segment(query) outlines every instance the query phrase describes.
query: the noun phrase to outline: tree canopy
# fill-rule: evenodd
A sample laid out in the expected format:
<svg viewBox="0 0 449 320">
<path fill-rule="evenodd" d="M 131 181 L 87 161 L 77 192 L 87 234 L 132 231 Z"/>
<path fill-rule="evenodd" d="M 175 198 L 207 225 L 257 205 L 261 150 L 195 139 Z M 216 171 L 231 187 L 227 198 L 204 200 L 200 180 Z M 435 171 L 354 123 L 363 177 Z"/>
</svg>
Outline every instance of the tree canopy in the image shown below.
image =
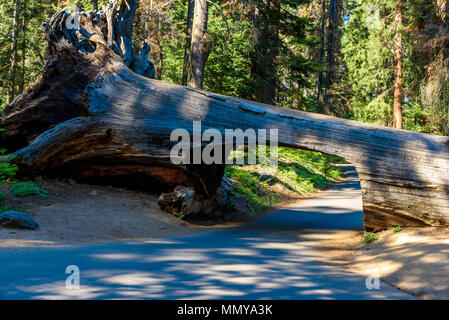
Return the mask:
<svg viewBox="0 0 449 320">
<path fill-rule="evenodd" d="M 140 0 L 133 28 L 133 38 L 139 48 L 146 44 L 150 46 L 149 57 L 153 64 L 156 78 L 181 85 L 185 77 L 192 78 L 192 61 L 196 46 L 200 46 L 204 69 L 200 69 L 204 90 L 296 109 L 324 113 L 392 127 L 395 112 L 401 112 L 403 128 L 410 130 L 447 135 L 449 111 L 448 46 L 448 1 L 436 0 L 356 0 L 352 1 L 334 0 L 260 0 L 198 1 L 208 6 L 202 39 L 192 41 L 196 26 L 193 20 L 195 1 L 179 0 L 162 1 L 156 0 Z M 2 108 L 40 77 L 46 58 L 46 44 L 40 25 L 60 8 L 78 5 L 83 11 L 106 5 L 106 0 L 4 0 L 0 5 L 0 95 Z M 399 106 L 403 109 L 394 111 L 393 105 Z M 189 30 L 189 2 L 191 15 Z"/>
</svg>

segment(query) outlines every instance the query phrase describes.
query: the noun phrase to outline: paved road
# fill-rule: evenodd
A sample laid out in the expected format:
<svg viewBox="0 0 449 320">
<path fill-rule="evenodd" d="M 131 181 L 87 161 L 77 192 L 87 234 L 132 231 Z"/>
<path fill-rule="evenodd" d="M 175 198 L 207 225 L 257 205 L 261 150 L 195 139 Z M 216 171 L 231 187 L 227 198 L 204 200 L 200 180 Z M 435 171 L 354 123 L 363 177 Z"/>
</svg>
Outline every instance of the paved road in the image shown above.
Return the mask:
<svg viewBox="0 0 449 320">
<path fill-rule="evenodd" d="M 0 250 L 0 299 L 108 299 L 112 298 L 151 299 L 369 299 L 409 299 L 408 295 L 382 282 L 379 290 L 367 290 L 364 277 L 339 271 L 321 262 L 315 252 L 310 234 L 303 229 L 317 229 L 320 233 L 340 229 L 362 229 L 362 220 L 360 188 L 354 169 L 347 181 L 331 190 L 304 201 L 299 206 L 279 211 L 242 227 L 220 230 L 187 237 L 143 243 L 137 242 L 108 243 L 81 247 L 8 250 Z M 80 270 L 80 288 L 76 290 L 66 289 L 67 265 L 77 265 Z"/>
</svg>

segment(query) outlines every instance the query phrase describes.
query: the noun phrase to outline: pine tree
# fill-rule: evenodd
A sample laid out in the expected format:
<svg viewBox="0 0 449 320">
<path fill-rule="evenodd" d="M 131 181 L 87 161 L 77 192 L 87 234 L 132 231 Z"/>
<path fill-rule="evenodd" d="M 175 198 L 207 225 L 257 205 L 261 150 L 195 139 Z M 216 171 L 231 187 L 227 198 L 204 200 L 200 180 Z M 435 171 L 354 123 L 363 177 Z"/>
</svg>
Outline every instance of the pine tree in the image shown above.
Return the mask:
<svg viewBox="0 0 449 320">
<path fill-rule="evenodd" d="M 346 81 L 351 90 L 349 99 L 349 103 L 356 119 L 386 125 L 392 125 L 393 116 L 393 87 L 394 71 L 393 46 L 395 33 L 394 22 L 395 4 L 394 0 L 383 1 L 375 0 L 368 2 L 361 0 L 357 0 L 350 9 L 351 15 L 343 31 L 342 44 L 342 52 L 347 72 Z"/>
</svg>

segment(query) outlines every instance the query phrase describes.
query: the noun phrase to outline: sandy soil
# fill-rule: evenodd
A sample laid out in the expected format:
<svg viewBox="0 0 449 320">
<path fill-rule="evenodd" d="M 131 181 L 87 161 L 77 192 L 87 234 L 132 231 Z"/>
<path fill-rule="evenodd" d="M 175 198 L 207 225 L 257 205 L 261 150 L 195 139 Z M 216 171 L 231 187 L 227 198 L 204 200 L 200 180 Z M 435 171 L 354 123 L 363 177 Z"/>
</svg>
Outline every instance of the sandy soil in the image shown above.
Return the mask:
<svg viewBox="0 0 449 320">
<path fill-rule="evenodd" d="M 0 188 L 6 195 L 9 204 L 33 217 L 40 225 L 40 229 L 36 231 L 0 228 L 0 248 L 10 247 L 49 246 L 70 245 L 97 242 L 121 240 L 138 240 L 173 237 L 189 235 L 205 231 L 207 228 L 194 226 L 176 218 L 160 210 L 157 204 L 157 195 L 115 188 L 96 186 L 55 181 L 45 181 L 42 187 L 48 191 L 48 198 L 43 198 L 37 195 L 19 198 L 11 194 L 6 186 Z"/>
<path fill-rule="evenodd" d="M 326 234 L 318 243 L 319 251 L 323 259 L 331 264 L 338 265 L 346 270 L 367 276 L 378 275 L 381 280 L 421 299 L 449 299 L 449 229 L 430 228 L 405 228 L 400 232 L 394 233 L 391 229 L 378 234 L 379 239 L 369 244 L 364 243 L 362 232 L 352 231 L 343 231 Z"/>
</svg>

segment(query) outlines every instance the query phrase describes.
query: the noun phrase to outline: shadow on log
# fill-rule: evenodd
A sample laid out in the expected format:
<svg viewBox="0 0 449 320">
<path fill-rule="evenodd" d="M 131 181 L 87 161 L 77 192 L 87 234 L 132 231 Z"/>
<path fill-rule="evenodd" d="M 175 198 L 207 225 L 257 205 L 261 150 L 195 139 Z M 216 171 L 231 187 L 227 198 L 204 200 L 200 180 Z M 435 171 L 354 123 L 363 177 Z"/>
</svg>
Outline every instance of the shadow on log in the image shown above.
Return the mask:
<svg viewBox="0 0 449 320">
<path fill-rule="evenodd" d="M 342 157 L 356 166 L 362 185 L 365 227 L 376 230 L 392 226 L 449 226 L 449 138 L 398 130 L 320 115 L 279 108 L 149 79 L 151 63 L 147 61 L 146 48 L 141 51 L 139 59 L 134 59 L 133 53 L 139 51 L 133 48 L 129 27 L 137 2 L 129 0 L 120 4 L 116 0 L 98 12 L 81 12 L 79 28 L 68 29 L 66 22 L 70 17 L 66 11 L 57 12 L 44 26 L 48 44 L 48 59 L 42 79 L 20 96 L 4 110 L 2 124 L 6 131 L 1 134 L 0 143 L 17 156 L 14 160 L 24 171 L 36 173 L 43 172 L 67 173 L 84 179 L 97 179 L 109 177 L 137 177 L 160 190 L 173 188 L 178 185 L 191 186 L 207 196 L 212 196 L 221 182 L 224 170 L 224 164 L 174 165 L 170 159 L 170 149 L 177 143 L 169 140 L 172 130 L 183 128 L 192 133 L 192 121 L 201 121 L 203 131 L 213 127 L 223 134 L 225 129 L 279 129 L 279 145 L 310 149 Z M 125 21 L 128 25 L 119 25 Z"/>
</svg>

